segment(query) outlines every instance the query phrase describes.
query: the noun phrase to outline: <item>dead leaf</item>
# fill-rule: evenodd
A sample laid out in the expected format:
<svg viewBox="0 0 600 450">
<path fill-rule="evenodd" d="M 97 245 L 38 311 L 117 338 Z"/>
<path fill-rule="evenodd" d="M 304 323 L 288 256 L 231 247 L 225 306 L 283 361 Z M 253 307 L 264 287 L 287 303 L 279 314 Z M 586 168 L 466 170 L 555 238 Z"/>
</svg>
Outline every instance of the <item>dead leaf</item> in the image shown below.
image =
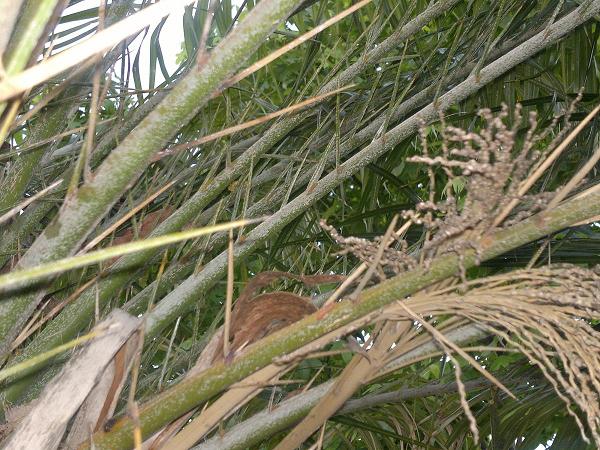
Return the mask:
<svg viewBox="0 0 600 450">
<path fill-rule="evenodd" d="M 106 374 L 115 356 L 140 327 L 140 320 L 117 309 L 112 312 L 106 319 L 93 329 L 99 334 L 69 360 L 61 372 L 50 381 L 32 408 L 18 425 L 6 442 L 6 448 L 15 449 L 39 449 L 52 450 L 57 448 L 62 440 L 68 425 L 92 393 L 95 400 L 101 408 L 87 408 L 81 419 L 83 423 L 94 423 L 94 428 L 102 416 L 101 411 L 110 412 L 111 407 L 104 409 L 105 401 L 95 395 L 101 391 L 111 392 L 115 373 L 111 376 Z"/>
<path fill-rule="evenodd" d="M 140 334 L 135 332 L 117 352 L 112 360 L 104 371 L 101 377 L 80 408 L 70 428 L 65 444 L 66 448 L 75 448 L 90 436 L 90 430 L 97 431 L 113 416 L 119 397 L 135 358 L 135 354 L 139 347 Z"/>
</svg>

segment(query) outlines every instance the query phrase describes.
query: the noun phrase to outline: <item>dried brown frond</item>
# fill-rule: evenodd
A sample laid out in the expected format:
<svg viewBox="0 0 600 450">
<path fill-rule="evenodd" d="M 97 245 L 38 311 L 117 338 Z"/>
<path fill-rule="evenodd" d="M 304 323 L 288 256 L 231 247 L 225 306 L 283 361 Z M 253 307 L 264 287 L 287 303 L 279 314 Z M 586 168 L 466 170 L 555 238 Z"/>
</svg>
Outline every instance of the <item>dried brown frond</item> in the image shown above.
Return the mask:
<svg viewBox="0 0 600 450">
<path fill-rule="evenodd" d="M 462 294 L 454 288 L 445 289 L 433 294 L 418 295 L 408 301 L 412 309 L 424 315 L 449 315 L 463 317 L 501 337 L 510 345 L 517 349 L 539 368 L 553 386 L 557 394 L 565 403 L 569 412 L 575 419 L 585 440 L 589 430 L 595 444 L 600 445 L 600 333 L 591 326 L 589 320 L 600 318 L 600 265 L 591 270 L 575 266 L 564 265 L 517 271 L 504 275 L 486 278 L 468 282 L 469 291 Z M 398 305 L 392 312 L 406 318 L 406 310 Z M 577 414 L 574 407 L 578 408 L 582 414 Z M 585 418 L 587 432 L 581 417 Z"/>
</svg>

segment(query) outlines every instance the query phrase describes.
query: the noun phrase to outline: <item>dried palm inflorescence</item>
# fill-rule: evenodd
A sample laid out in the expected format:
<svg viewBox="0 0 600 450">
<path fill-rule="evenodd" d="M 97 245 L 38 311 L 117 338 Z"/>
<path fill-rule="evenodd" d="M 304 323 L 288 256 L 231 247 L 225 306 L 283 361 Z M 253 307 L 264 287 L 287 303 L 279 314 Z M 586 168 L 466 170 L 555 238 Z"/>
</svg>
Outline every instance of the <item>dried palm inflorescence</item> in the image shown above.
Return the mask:
<svg viewBox="0 0 600 450">
<path fill-rule="evenodd" d="M 424 126 L 420 133 L 424 156 L 411 157 L 408 161 L 427 164 L 431 183 L 429 200 L 416 205 L 415 211 L 404 211 L 404 218 L 413 218 L 416 223 L 423 224 L 429 232 L 428 239 L 423 246 L 424 261 L 427 265 L 436 255 L 455 251 L 460 257 L 468 247 L 478 250 L 477 242 L 480 237 L 491 230 L 496 217 L 513 199 L 518 198 L 518 191 L 521 184 L 542 160 L 536 147 L 539 142 L 545 140 L 556 127 L 559 117 L 555 117 L 549 126 L 539 131 L 535 112 L 529 113 L 527 130 L 521 144 L 517 136 L 523 121 L 521 105 L 517 105 L 512 115 L 512 126 L 505 123 L 510 114 L 507 106 L 503 105 L 500 113 L 495 117 L 489 109 L 481 109 L 478 114 L 485 124 L 479 132 L 468 132 L 463 129 L 444 125 L 443 116 L 442 155 L 430 157 Z M 519 198 L 526 207 L 517 212 L 509 221 L 504 221 L 504 226 L 520 221 L 538 212 L 546 206 L 553 194 L 544 192 Z M 447 175 L 446 197 L 443 201 L 435 202 L 435 180 L 432 169 L 439 165 Z M 546 146 L 546 155 L 559 145 L 568 129 L 569 119 L 577 103 L 577 99 L 564 114 L 564 126 Z M 466 180 L 467 187 L 463 205 L 460 209 L 452 188 L 454 180 L 459 176 Z"/>
<path fill-rule="evenodd" d="M 380 279 L 385 279 L 384 267 L 397 274 L 416 267 L 417 263 L 415 259 L 407 253 L 408 243 L 395 234 L 391 237 L 398 243 L 399 249 L 391 248 L 386 246 L 380 259 L 376 257 L 378 250 L 382 244 L 383 236 L 376 237 L 373 241 L 355 237 L 342 237 L 333 226 L 327 225 L 323 219 L 319 224 L 325 231 L 329 233 L 336 243 L 342 247 L 342 250 L 335 254 L 340 255 L 345 255 L 351 253 L 363 262 L 370 266 L 374 263 L 377 262 L 376 272 Z"/>
<path fill-rule="evenodd" d="M 525 270 L 468 282 L 469 292 L 462 294 L 452 287 L 430 294 L 417 295 L 406 304 L 423 315 L 444 315 L 461 316 L 477 324 L 505 340 L 507 344 L 516 348 L 541 370 L 578 424 L 584 439 L 588 440 L 585 427 L 572 406 L 577 407 L 586 418 L 587 428 L 596 444 L 600 447 L 600 334 L 587 321 L 600 317 L 600 265 L 591 270 L 575 266 L 556 266 Z M 391 316 L 406 317 L 406 310 L 399 305 L 392 308 Z"/>
<path fill-rule="evenodd" d="M 492 230 L 496 217 L 513 199 L 518 198 L 523 206 L 501 225 L 507 226 L 531 216 L 545 207 L 554 194 L 546 192 L 518 197 L 518 191 L 522 183 L 542 162 L 541 154 L 536 148 L 539 143 L 546 140 L 557 127 L 559 116 L 555 117 L 547 128 L 539 130 L 535 111 L 528 115 L 528 127 L 522 140 L 517 137 L 523 122 L 522 109 L 518 104 L 512 114 L 512 126 L 505 123 L 511 114 L 507 106 L 503 105 L 499 115 L 493 115 L 489 109 L 480 110 L 479 115 L 486 125 L 478 132 L 469 132 L 459 128 L 446 126 L 441 116 L 442 128 L 441 156 L 431 156 L 424 125 L 420 129 L 423 156 L 412 157 L 407 161 L 427 164 L 430 182 L 429 199 L 416 205 L 415 210 L 403 211 L 403 217 L 425 227 L 428 234 L 422 248 L 422 260 L 427 267 L 435 256 L 443 253 L 456 252 L 461 259 L 466 249 L 478 250 L 477 241 L 483 234 Z M 351 253 L 365 263 L 373 263 L 382 238 L 377 238 L 373 241 L 352 237 L 343 237 L 332 227 L 322 222 L 322 226 L 342 248 L 341 254 Z M 386 248 L 376 273 L 383 279 L 383 267 L 398 273 L 413 269 L 417 261 L 406 252 L 408 244 L 399 239 L 397 248 Z M 546 146 L 546 155 L 559 145 L 569 127 L 569 119 L 578 100 L 572 103 L 563 116 L 564 126 Z M 444 199 L 436 201 L 436 187 L 433 169 L 438 165 L 448 177 Z M 466 195 L 461 207 L 452 187 L 458 176 L 467 182 Z M 461 270 L 463 281 L 466 274 Z"/>
<path fill-rule="evenodd" d="M 401 317 L 422 322 L 422 316 L 461 316 L 500 336 L 510 345 L 515 347 L 542 371 L 577 422 L 586 441 L 586 428 L 574 408 L 578 408 L 586 418 L 587 428 L 596 444 L 600 445 L 600 334 L 589 325 L 588 320 L 600 318 L 600 267 L 590 270 L 572 266 L 554 266 L 471 281 L 467 281 L 464 268 L 461 273 L 466 294 L 453 287 L 430 294 L 423 292 L 386 312 L 386 318 Z M 416 205 L 415 210 L 403 212 L 403 217 L 424 226 L 427 231 L 420 259 L 426 267 L 439 255 L 451 252 L 457 254 L 460 260 L 467 249 L 479 250 L 477 241 L 498 223 L 505 227 L 527 218 L 545 207 L 554 194 L 547 192 L 531 195 L 518 195 L 524 183 L 543 161 L 537 147 L 543 140 L 548 154 L 561 144 L 577 99 L 564 114 L 565 126 L 547 143 L 550 133 L 555 130 L 559 120 L 556 116 L 549 126 L 539 131 L 535 112 L 529 115 L 527 128 L 522 139 L 517 139 L 523 119 L 520 105 L 512 113 L 512 125 L 506 125 L 509 111 L 506 105 L 496 117 L 488 109 L 480 110 L 479 115 L 486 125 L 477 133 L 443 125 L 441 155 L 431 156 L 424 127 L 420 130 L 423 156 L 412 157 L 409 161 L 427 164 L 430 181 L 429 200 Z M 406 253 L 408 243 L 401 241 L 398 249 L 386 248 L 382 260 L 375 259 L 382 238 L 371 241 L 355 238 L 343 238 L 334 228 L 321 223 L 323 227 L 343 249 L 342 254 L 352 253 L 365 263 L 380 263 L 377 272 L 382 276 L 384 267 L 400 272 L 414 268 L 416 261 Z M 437 165 L 444 171 L 448 179 L 443 200 L 436 200 L 434 169 Z M 425 328 L 448 354 L 460 350 L 448 348 L 439 332 L 426 322 Z M 452 188 L 458 176 L 466 181 L 466 194 L 460 203 Z M 516 198 L 521 204 L 506 221 L 500 211 L 509 210 Z M 473 430 L 476 426 L 465 400 L 461 398 Z"/>
</svg>

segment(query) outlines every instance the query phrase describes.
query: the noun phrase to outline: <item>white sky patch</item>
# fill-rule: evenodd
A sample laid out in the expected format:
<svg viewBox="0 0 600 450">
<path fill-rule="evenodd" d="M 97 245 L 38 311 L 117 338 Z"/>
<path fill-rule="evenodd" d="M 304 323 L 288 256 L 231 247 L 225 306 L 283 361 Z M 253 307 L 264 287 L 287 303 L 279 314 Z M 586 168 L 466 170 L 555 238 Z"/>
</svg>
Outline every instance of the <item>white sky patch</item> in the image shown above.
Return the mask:
<svg viewBox="0 0 600 450">
<path fill-rule="evenodd" d="M 177 69 L 176 57 L 181 51 L 184 39 L 183 26 L 183 15 L 186 8 L 182 7 L 171 14 L 167 19 L 160 33 L 159 40 L 167 71 L 171 74 Z M 151 25 L 142 43 L 143 32 L 130 46 L 132 64 L 139 48 L 140 53 L 139 62 L 142 89 L 148 89 L 150 66 L 150 38 L 159 21 Z M 99 6 L 100 0 L 85 0 L 64 10 L 63 16 Z M 85 23 L 86 20 L 57 25 L 56 32 L 63 31 Z M 155 87 L 165 80 L 157 62 L 155 81 Z M 57 43 L 70 39 L 90 28 L 86 27 L 57 41 Z M 244 0 L 233 0 L 232 5 L 235 13 Z M 118 77 L 121 70 L 119 63 L 115 67 L 115 72 Z M 130 75 L 129 87 L 134 87 L 133 79 Z M 91 24 L 90 29 L 96 26 Z"/>
</svg>

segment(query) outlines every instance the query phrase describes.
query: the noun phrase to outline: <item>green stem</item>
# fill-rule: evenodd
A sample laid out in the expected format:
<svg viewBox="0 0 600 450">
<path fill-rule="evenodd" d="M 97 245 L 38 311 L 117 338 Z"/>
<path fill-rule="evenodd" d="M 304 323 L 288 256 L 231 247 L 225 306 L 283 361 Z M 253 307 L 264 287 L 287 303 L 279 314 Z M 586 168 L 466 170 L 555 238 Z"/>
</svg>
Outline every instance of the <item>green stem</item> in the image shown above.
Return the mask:
<svg viewBox="0 0 600 450">
<path fill-rule="evenodd" d="M 9 48 L 7 61 L 5 68 L 7 75 L 14 75 L 25 68 L 32 56 L 32 52 L 36 49 L 49 21 L 53 16 L 55 10 L 60 0 L 29 0 L 22 9 L 22 10 L 11 40 L 15 44 Z M 9 9 L 11 6 L 5 5 Z"/>
<path fill-rule="evenodd" d="M 109 247 L 43 264 L 31 268 L 13 271 L 9 273 L 0 275 L 0 292 L 9 291 L 31 283 L 37 280 L 47 278 L 51 275 L 55 275 L 70 270 L 94 264 L 127 254 L 136 253 L 153 248 L 157 248 L 221 231 L 249 225 L 261 219 L 247 219 L 178 232 L 151 238 L 144 239 Z"/>
<path fill-rule="evenodd" d="M 357 301 L 339 303 L 325 314 L 320 311 L 264 338 L 247 349 L 245 353 L 227 365 L 220 363 L 201 373 L 190 377 L 146 403 L 140 410 L 140 424 L 144 436 L 149 436 L 160 428 L 228 387 L 269 364 L 276 358 L 290 353 L 329 333 L 332 339 L 336 339 L 335 331 L 341 329 L 340 335 L 352 331 L 343 327 L 366 316 L 376 319 L 378 311 L 388 305 L 459 272 L 460 259 L 456 254 L 438 257 L 427 270 L 421 268 L 399 275 L 363 292 Z M 510 250 L 600 214 L 600 188 L 585 196 L 573 199 L 552 210 L 540 213 L 507 229 L 501 230 L 481 239 L 479 253 L 484 261 L 502 254 Z M 124 449 L 132 446 L 133 424 L 130 418 L 124 417 L 118 421 L 109 433 L 98 432 L 93 437 L 94 449 Z M 467 268 L 475 266 L 477 257 L 474 251 L 468 251 L 463 256 L 463 266 Z"/>
<path fill-rule="evenodd" d="M 332 379 L 278 404 L 276 409 L 260 412 L 231 428 L 223 435 L 217 435 L 196 446 L 193 450 L 241 450 L 249 448 L 262 442 L 275 434 L 292 426 L 304 417 L 317 403 L 323 397 L 330 392 L 331 387 L 335 385 L 336 379 Z M 386 403 L 402 402 L 411 399 L 456 392 L 457 382 L 442 384 L 436 382 L 413 388 L 405 388 L 395 391 L 369 395 L 346 402 L 336 415 L 349 414 Z M 429 342 L 400 357 L 404 361 L 439 350 L 436 345 Z M 472 332 L 462 332 L 473 326 L 467 326 L 445 336 L 452 341 L 460 345 L 473 340 Z M 466 390 L 485 388 L 491 384 L 486 378 L 464 382 Z"/>
<path fill-rule="evenodd" d="M 49 213 L 53 205 L 48 202 L 39 202 L 27 208 L 23 214 L 6 230 L 0 239 L 0 268 L 4 265 L 12 255 L 16 254 L 19 242 L 31 235 L 34 228 L 39 225 L 41 219 Z M 148 99 L 130 114 L 127 120 L 114 125 L 99 141 L 92 156 L 92 167 L 97 167 L 106 155 L 122 141 L 141 121 L 145 117 L 165 98 L 165 92 L 160 92 Z M 48 174 L 44 174 L 44 180 L 70 179 L 74 168 L 70 166 L 65 170 L 59 171 L 55 170 Z M 64 196 L 66 189 L 55 191 L 54 196 Z M 33 185 L 34 189 L 40 187 Z"/>
<path fill-rule="evenodd" d="M 260 46 L 272 31 L 290 12 L 298 0 L 262 0 L 246 17 L 211 53 L 205 64 L 197 70 L 192 70 L 178 82 L 165 98 L 127 137 L 105 160 L 90 181 L 81 186 L 73 197 L 66 199 L 59 214 L 31 246 L 19 263 L 20 268 L 27 268 L 62 258 L 74 253 L 90 232 L 129 186 L 141 175 L 155 153 L 163 148 L 184 124 L 188 123 L 210 99 L 212 94 Z M 39 287 L 33 291 L 3 300 L 0 307 L 0 356 L 6 355 L 13 340 L 26 320 L 42 299 L 43 291 Z"/>
<path fill-rule="evenodd" d="M 22 145 L 25 146 L 46 140 L 65 130 L 72 116 L 79 109 L 81 99 L 87 95 L 91 88 L 85 83 L 93 72 L 89 70 L 74 79 L 74 87 L 69 87 L 57 98 L 56 105 L 45 108 L 30 128 L 27 139 Z M 0 190 L 3 194 L 0 200 L 0 211 L 6 210 L 16 206 L 21 199 L 41 158 L 52 145 L 47 145 L 13 158 L 4 178 L 0 184 Z M 107 17 L 107 24 L 111 24 L 124 17 L 131 11 L 132 0 L 122 0 L 112 4 Z M 120 54 L 112 51 L 104 65 L 111 66 Z M 35 3 L 35 8 L 39 8 L 39 1 L 29 3 Z M 73 99 L 65 104 L 61 99 Z M 40 13 L 36 9 L 36 15 Z"/>
<path fill-rule="evenodd" d="M 77 301 L 70 305 L 58 316 L 27 346 L 18 361 L 42 351 L 46 351 L 72 337 L 86 325 L 93 313 L 96 297 L 101 305 L 113 297 L 131 278 L 134 273 L 131 268 L 140 266 L 157 254 L 153 250 L 121 258 L 113 267 L 111 275 L 100 282 L 96 288 L 86 290 Z M 151 237 L 176 231 L 197 218 L 198 214 L 205 208 L 236 180 L 247 172 L 248 168 L 282 139 L 311 113 L 305 112 L 296 116 L 281 120 L 270 127 L 268 131 L 229 167 L 222 172 L 210 183 L 202 187 L 173 214 L 153 231 Z M 337 75 L 325 86 L 319 90 L 319 94 L 329 92 L 349 82 L 355 77 L 372 67 L 373 63 L 386 55 L 432 20 L 449 11 L 460 0 L 444 0 L 433 4 L 416 16 L 371 50 L 364 56 Z M 368 131 L 344 144 L 344 149 L 350 150 L 372 136 L 378 129 L 371 126 Z M 21 389 L 13 385 L 6 393 L 7 399 L 15 402 Z M 218 281 L 219 275 L 212 280 Z M 255 217 L 253 212 L 249 217 Z"/>
</svg>

